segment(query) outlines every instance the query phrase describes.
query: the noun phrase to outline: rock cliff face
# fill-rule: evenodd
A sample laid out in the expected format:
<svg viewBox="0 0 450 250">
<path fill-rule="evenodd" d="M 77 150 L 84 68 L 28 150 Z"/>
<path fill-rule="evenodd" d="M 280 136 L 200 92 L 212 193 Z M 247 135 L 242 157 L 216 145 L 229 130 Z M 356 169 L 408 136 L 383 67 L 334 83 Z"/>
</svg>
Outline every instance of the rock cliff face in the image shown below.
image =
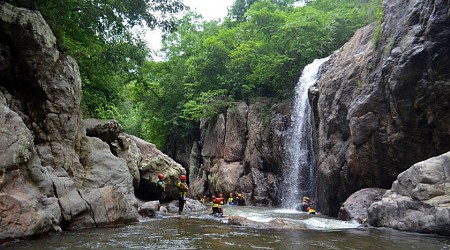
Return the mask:
<svg viewBox="0 0 450 250">
<path fill-rule="evenodd" d="M 218 195 L 222 192 L 225 197 L 230 193 L 241 192 L 248 202 L 257 205 L 278 205 L 277 193 L 282 160 L 282 134 L 286 129 L 290 111 L 289 103 L 271 105 L 270 100 L 262 99 L 249 105 L 242 102 L 228 109 L 226 113 L 221 114 L 214 118 L 203 120 L 200 125 L 200 137 L 178 148 L 185 148 L 189 150 L 174 150 L 171 155 L 176 161 L 184 163 L 185 168 L 189 170 L 190 196 L 198 198 L 204 195 Z M 176 145 L 170 145 L 169 148 L 177 148 Z M 190 150 L 190 154 L 182 153 Z"/>
<path fill-rule="evenodd" d="M 138 204 L 135 194 L 136 190 L 145 189 L 145 185 L 154 187 L 158 171 L 165 171 L 168 183 L 173 183 L 185 170 L 178 164 L 163 154 L 152 145 L 137 138 L 120 133 L 120 127 L 113 122 L 102 123 L 87 121 L 88 131 L 87 136 L 80 107 L 81 85 L 77 64 L 72 58 L 60 53 L 56 46 L 56 40 L 40 13 L 18 8 L 0 1 L 0 229 L 0 243 L 4 241 L 68 229 L 103 226 L 139 220 Z M 176 189 L 167 189 L 172 198 L 176 196 Z M 151 193 L 151 188 L 145 190 Z"/>
<path fill-rule="evenodd" d="M 383 5 L 384 17 L 381 25 L 373 24 L 357 31 L 354 37 L 337 52 L 327 63 L 318 83 L 319 95 L 315 111 L 317 121 L 317 143 L 315 147 L 318 162 L 319 210 L 328 215 L 336 216 L 342 203 L 355 191 L 368 187 L 390 188 L 397 175 L 417 162 L 450 151 L 450 18 L 448 1 L 414 0 L 385 0 Z"/>
</svg>

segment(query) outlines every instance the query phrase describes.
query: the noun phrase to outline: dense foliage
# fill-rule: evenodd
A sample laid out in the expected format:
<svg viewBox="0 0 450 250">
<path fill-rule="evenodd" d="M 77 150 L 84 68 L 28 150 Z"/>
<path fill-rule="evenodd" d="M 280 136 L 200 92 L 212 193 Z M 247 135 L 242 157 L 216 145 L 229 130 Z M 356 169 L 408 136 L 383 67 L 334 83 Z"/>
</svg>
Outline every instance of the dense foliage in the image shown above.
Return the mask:
<svg viewBox="0 0 450 250">
<path fill-rule="evenodd" d="M 315 59 L 327 56 L 340 47 L 351 37 L 356 29 L 380 18 L 381 8 L 381 0 L 324 0 L 304 1 L 305 6 L 296 6 L 294 1 L 252 0 L 237 0 L 230 10 L 228 17 L 221 22 L 214 21 L 204 22 L 196 13 L 190 13 L 183 17 L 176 31 L 165 34 L 163 49 L 167 57 L 164 62 L 148 62 L 140 73 L 141 81 L 135 82 L 134 102 L 141 104 L 135 114 L 140 114 L 139 120 L 146 125 L 145 130 L 135 131 L 141 134 L 145 133 L 161 146 L 169 133 L 189 132 L 201 118 L 215 115 L 228 106 L 240 100 L 249 101 L 258 97 L 270 97 L 276 99 L 289 98 L 303 67 Z"/>
<path fill-rule="evenodd" d="M 344 44 L 353 34 L 356 29 L 380 18 L 382 0 L 236 0 L 223 21 L 204 21 L 198 14 L 189 12 L 176 23 L 171 14 L 181 11 L 186 7 L 177 0 L 33 0 L 6 0 L 13 4 L 41 11 L 57 36 L 61 49 L 75 58 L 80 65 L 83 87 L 83 110 L 86 117 L 115 118 L 122 124 L 127 132 L 148 140 L 162 147 L 169 134 L 190 134 L 201 118 L 213 116 L 239 100 L 249 101 L 258 97 L 270 97 L 274 99 L 289 98 L 303 67 L 316 58 L 325 57 Z M 152 61 L 149 56 L 150 51 L 142 40 L 131 31 L 136 24 L 162 28 L 164 32 L 163 51 L 166 57 L 164 61 Z"/>
<path fill-rule="evenodd" d="M 158 27 L 169 32 L 175 27 L 175 20 L 171 14 L 179 12 L 186 8 L 179 0 L 32 0 L 4 0 L 14 5 L 40 11 L 57 38 L 60 49 L 75 58 L 79 64 L 83 90 L 83 110 L 86 117 L 112 118 L 126 111 L 117 109 L 126 100 L 126 91 L 125 86 L 133 80 L 137 78 L 138 72 L 149 56 L 149 50 L 143 40 L 133 34 L 132 29 L 137 25 L 152 28 Z"/>
</svg>

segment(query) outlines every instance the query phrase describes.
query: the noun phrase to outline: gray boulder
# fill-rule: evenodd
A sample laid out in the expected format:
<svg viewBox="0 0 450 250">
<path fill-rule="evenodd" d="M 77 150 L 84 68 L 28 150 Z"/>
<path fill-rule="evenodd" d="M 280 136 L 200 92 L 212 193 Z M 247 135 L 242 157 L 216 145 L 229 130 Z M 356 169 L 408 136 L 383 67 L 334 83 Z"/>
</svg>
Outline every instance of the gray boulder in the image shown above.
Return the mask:
<svg viewBox="0 0 450 250">
<path fill-rule="evenodd" d="M 77 65 L 73 58 L 60 53 L 57 48 L 56 39 L 40 13 L 17 7 L 0 1 L 0 56 L 0 125 L 0 170 L 2 174 L 0 180 L 0 242 L 39 235 L 71 228 L 80 228 L 102 226 L 139 220 L 137 205 L 134 195 L 132 178 L 125 161 L 113 155 L 108 145 L 96 138 L 86 136 L 80 105 L 81 99 L 81 83 Z"/>
<path fill-rule="evenodd" d="M 389 227 L 404 231 L 450 235 L 450 152 L 446 153 L 415 164 L 410 168 L 399 175 L 397 180 L 392 184 L 392 188 L 386 192 L 381 201 L 376 202 L 371 205 L 368 211 L 369 221 L 371 225 L 382 227 Z"/>
<path fill-rule="evenodd" d="M 306 225 L 301 223 L 295 222 L 289 220 L 281 219 L 275 219 L 268 222 L 261 222 L 253 221 L 249 219 L 239 216 L 229 216 L 227 224 L 230 225 L 239 226 L 252 228 L 263 229 L 286 229 L 299 230 L 303 230 L 307 229 Z"/>
<path fill-rule="evenodd" d="M 161 206 L 159 203 L 159 201 L 151 201 L 143 203 L 141 206 L 140 206 L 138 211 L 141 216 L 146 217 L 154 217 L 159 210 Z"/>
<path fill-rule="evenodd" d="M 198 200 L 187 198 L 184 207 L 183 211 L 199 211 L 208 209 L 207 207 Z M 179 208 L 179 204 L 178 200 L 174 200 L 168 203 L 164 203 L 163 205 L 167 210 L 168 212 L 173 213 L 178 212 Z"/>
<path fill-rule="evenodd" d="M 378 188 L 365 188 L 354 193 L 345 201 L 341 207 L 339 212 L 338 219 L 346 221 L 350 221 L 353 220 L 363 224 L 367 223 L 368 215 L 368 209 L 373 202 L 380 201 L 387 190 Z"/>
</svg>

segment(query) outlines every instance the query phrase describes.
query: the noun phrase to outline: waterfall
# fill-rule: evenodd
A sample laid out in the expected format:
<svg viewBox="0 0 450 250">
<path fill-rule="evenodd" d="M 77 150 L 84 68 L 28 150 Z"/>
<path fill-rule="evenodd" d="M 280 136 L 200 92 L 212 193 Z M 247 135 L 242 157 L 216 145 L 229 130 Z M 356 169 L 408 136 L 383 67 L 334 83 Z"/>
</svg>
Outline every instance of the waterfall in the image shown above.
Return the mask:
<svg viewBox="0 0 450 250">
<path fill-rule="evenodd" d="M 313 199 L 315 198 L 316 185 L 315 180 L 314 155 L 312 151 L 311 109 L 308 97 L 308 90 L 310 86 L 314 85 L 318 78 L 320 69 L 322 64 L 330 58 L 317 59 L 305 67 L 295 89 L 295 94 L 294 105 L 291 116 L 291 124 L 286 134 L 286 139 L 284 143 L 283 176 L 283 180 L 281 186 L 281 205 L 285 208 L 294 208 L 301 203 L 301 198 L 305 195 Z"/>
</svg>

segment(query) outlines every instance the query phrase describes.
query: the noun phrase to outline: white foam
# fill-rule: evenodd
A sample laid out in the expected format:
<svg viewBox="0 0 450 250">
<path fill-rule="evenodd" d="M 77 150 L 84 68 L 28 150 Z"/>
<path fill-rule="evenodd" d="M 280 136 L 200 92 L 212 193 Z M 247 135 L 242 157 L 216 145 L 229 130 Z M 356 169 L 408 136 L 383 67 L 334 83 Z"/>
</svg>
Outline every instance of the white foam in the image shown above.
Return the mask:
<svg viewBox="0 0 450 250">
<path fill-rule="evenodd" d="M 312 217 L 314 218 L 309 218 L 303 221 L 307 227 L 308 229 L 325 230 L 330 230 L 347 229 L 356 228 L 360 226 L 359 222 L 353 221 L 344 221 L 328 218 Z"/>
</svg>

